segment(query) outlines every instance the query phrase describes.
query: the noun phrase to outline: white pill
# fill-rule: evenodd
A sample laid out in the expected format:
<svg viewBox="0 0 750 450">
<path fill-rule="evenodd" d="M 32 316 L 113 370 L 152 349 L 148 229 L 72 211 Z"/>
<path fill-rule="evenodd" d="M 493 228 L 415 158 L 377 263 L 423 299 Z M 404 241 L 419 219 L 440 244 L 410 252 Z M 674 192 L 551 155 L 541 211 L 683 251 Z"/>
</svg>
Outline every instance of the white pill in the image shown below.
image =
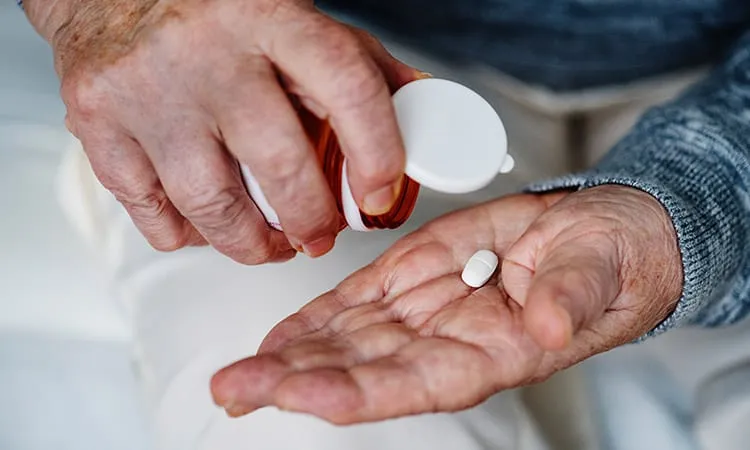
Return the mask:
<svg viewBox="0 0 750 450">
<path fill-rule="evenodd" d="M 498 266 L 498 258 L 496 254 L 489 250 L 480 250 L 473 255 L 466 264 L 462 273 L 461 277 L 465 284 L 474 288 L 478 288 L 482 286 L 491 278 Z"/>
</svg>

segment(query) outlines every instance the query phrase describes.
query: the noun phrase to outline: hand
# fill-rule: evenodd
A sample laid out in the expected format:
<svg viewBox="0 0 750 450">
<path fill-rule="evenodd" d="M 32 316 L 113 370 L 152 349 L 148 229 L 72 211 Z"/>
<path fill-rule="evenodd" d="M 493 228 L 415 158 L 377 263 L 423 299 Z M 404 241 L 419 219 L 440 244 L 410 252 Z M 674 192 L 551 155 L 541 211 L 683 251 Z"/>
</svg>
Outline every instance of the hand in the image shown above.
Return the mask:
<svg viewBox="0 0 750 450">
<path fill-rule="evenodd" d="M 606 186 L 569 194 L 530 195 L 510 197 L 441 218 L 398 242 L 375 262 L 356 273 L 278 325 L 264 340 L 258 355 L 223 370 L 211 381 L 215 401 L 235 417 L 268 405 L 313 414 L 338 424 L 372 421 L 425 412 L 454 411 L 476 405 L 498 391 L 540 381 L 556 371 L 644 334 L 667 316 L 681 293 L 681 263 L 672 224 L 662 206 L 647 194 L 628 187 Z M 466 260 L 478 249 L 493 249 L 504 259 L 501 276 L 478 290 L 469 289 L 459 277 Z"/>
<path fill-rule="evenodd" d="M 82 141 L 97 177 L 124 205 L 140 230 L 157 249 L 170 250 L 206 241 L 237 261 L 250 264 L 292 258 L 297 250 L 317 257 L 332 248 L 339 224 L 335 203 L 290 99 L 291 94 L 319 118 L 330 118 L 348 159 L 353 193 L 364 210 L 375 215 L 390 209 L 404 166 L 403 148 L 391 104 L 390 91 L 416 78 L 419 73 L 393 59 L 375 39 L 318 13 L 311 0 L 231 0 L 225 1 L 167 0 L 26 1 L 30 19 L 52 43 L 70 130 Z M 286 235 L 271 230 L 245 191 L 235 159 L 249 165 L 281 220 Z"/>
</svg>

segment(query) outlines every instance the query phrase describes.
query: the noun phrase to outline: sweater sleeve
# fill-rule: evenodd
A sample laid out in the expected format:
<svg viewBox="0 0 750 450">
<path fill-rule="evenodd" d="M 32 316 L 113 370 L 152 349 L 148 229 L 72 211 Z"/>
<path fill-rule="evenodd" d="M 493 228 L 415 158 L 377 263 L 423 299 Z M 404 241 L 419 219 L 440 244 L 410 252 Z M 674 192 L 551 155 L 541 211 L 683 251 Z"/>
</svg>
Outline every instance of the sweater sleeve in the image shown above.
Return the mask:
<svg viewBox="0 0 750 450">
<path fill-rule="evenodd" d="M 589 171 L 539 183 L 530 187 L 528 191 L 539 192 L 562 188 L 586 188 L 604 184 L 618 184 L 630 186 L 649 193 L 662 203 L 672 220 L 677 233 L 684 271 L 684 280 L 682 296 L 674 312 L 647 336 L 653 336 L 672 328 L 687 325 L 714 326 L 729 325 L 750 314 L 750 29 L 737 44 L 728 57 L 709 78 L 670 103 L 650 110 L 624 139 L 615 146 L 601 162 Z"/>
</svg>

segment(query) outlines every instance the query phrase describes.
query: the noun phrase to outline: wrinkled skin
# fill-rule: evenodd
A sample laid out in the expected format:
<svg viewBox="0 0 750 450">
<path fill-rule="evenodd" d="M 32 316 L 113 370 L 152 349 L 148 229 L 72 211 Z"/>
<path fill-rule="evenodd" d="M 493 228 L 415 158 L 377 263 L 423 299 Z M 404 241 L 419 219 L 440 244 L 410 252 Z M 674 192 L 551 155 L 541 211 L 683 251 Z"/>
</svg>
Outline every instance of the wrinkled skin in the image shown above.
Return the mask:
<svg viewBox="0 0 750 450">
<path fill-rule="evenodd" d="M 207 243 L 241 263 L 254 264 L 290 259 L 300 250 L 315 258 L 333 247 L 340 220 L 330 191 L 290 99 L 290 95 L 319 117 L 331 119 L 348 159 L 353 195 L 366 212 L 379 215 L 389 209 L 400 188 L 405 156 L 390 99 L 391 91 L 421 75 L 392 58 L 376 39 L 319 13 L 310 0 L 27 0 L 26 9 L 33 24 L 52 45 L 67 112 L 67 127 L 81 140 L 97 177 L 126 208 L 136 225 L 154 247 L 163 251 Z M 270 228 L 245 191 L 235 159 L 248 164 L 280 218 L 285 234 Z"/>
<path fill-rule="evenodd" d="M 604 186 L 570 194 L 526 195 L 509 197 L 440 218 L 396 243 L 375 261 L 276 326 L 265 339 L 257 356 L 237 363 L 217 374 L 212 381 L 213 398 L 234 417 L 268 405 L 312 414 L 338 424 L 366 422 L 426 412 L 459 410 L 473 406 L 499 391 L 543 380 L 554 372 L 600 352 L 631 341 L 653 328 L 669 314 L 681 294 L 682 278 L 681 262 L 671 221 L 659 203 L 647 194 L 628 187 Z M 501 273 L 480 289 L 471 289 L 461 282 L 460 273 L 467 259 L 478 249 L 493 249 L 503 260 Z"/>
</svg>

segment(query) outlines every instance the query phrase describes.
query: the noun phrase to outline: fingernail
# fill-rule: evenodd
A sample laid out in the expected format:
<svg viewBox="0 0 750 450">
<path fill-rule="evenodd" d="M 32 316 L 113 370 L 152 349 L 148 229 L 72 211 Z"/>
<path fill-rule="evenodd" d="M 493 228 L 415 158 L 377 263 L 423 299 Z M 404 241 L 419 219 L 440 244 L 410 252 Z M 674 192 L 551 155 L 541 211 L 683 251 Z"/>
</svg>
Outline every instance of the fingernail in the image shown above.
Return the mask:
<svg viewBox="0 0 750 450">
<path fill-rule="evenodd" d="M 253 411 L 253 409 L 245 406 L 239 405 L 230 405 L 225 408 L 225 412 L 229 417 L 236 418 L 246 415 Z"/>
<path fill-rule="evenodd" d="M 427 72 L 417 71 L 417 79 L 426 79 L 433 78 L 433 76 L 432 74 Z"/>
<path fill-rule="evenodd" d="M 318 118 L 322 120 L 328 118 L 328 114 L 325 108 L 313 99 L 308 97 L 300 97 L 300 100 L 303 106 L 310 112 Z"/>
<path fill-rule="evenodd" d="M 283 263 L 295 258 L 294 257 L 300 252 L 293 249 L 290 249 L 290 250 L 282 253 L 278 255 L 268 262 L 271 263 Z"/>
<path fill-rule="evenodd" d="M 374 216 L 385 214 L 391 209 L 400 192 L 402 181 L 400 180 L 394 184 L 375 191 L 367 195 L 364 200 L 363 209 L 366 214 Z"/>
<path fill-rule="evenodd" d="M 315 258 L 323 255 L 330 251 L 334 245 L 335 241 L 335 235 L 327 235 L 302 245 L 303 252 L 308 256 L 312 258 Z"/>
<path fill-rule="evenodd" d="M 208 243 L 205 238 L 196 231 L 196 232 L 191 233 L 190 237 L 188 238 L 187 245 L 193 247 L 203 247 L 208 245 Z"/>
</svg>

